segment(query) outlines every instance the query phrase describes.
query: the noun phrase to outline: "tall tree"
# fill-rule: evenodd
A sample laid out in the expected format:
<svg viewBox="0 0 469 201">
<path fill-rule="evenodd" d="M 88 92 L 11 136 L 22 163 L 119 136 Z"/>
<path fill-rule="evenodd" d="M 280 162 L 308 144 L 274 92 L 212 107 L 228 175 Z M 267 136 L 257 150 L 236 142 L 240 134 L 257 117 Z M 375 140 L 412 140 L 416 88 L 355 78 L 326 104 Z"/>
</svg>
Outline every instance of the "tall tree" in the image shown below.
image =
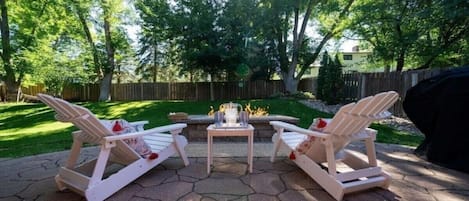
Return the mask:
<svg viewBox="0 0 469 201">
<path fill-rule="evenodd" d="M 102 65 L 98 49 L 97 48 L 95 38 L 91 30 L 90 25 L 88 18 L 90 17 L 91 10 L 93 5 L 93 0 L 76 1 L 72 0 L 70 3 L 71 12 L 75 14 L 78 19 L 80 23 L 86 40 L 89 46 L 88 48 L 91 50 L 91 54 L 93 59 L 94 71 L 97 77 L 103 77 L 103 65 Z"/>
<path fill-rule="evenodd" d="M 67 18 L 65 11 L 65 3 L 61 0 L 39 1 L 28 1 L 24 0 L 12 1 L 4 1 L 0 1 L 1 19 L 0 25 L 2 36 L 2 51 L 1 55 L 2 59 L 3 69 L 5 73 L 2 77 L 7 86 L 7 98 L 11 101 L 19 94 L 21 85 L 27 76 L 41 68 L 41 66 L 34 65 L 43 58 L 35 55 L 41 54 L 40 50 L 47 46 L 52 46 L 59 36 L 64 32 Z M 16 99 L 18 100 L 19 96 Z"/>
<path fill-rule="evenodd" d="M 119 84 L 123 82 L 133 82 L 136 78 L 133 72 L 134 72 L 137 61 L 135 58 L 135 54 L 136 54 L 134 50 L 131 46 L 131 38 L 127 35 L 127 31 L 122 27 L 117 28 L 119 29 L 114 29 L 113 36 L 113 42 L 115 49 L 115 66 L 116 68 L 114 72 L 115 76 L 114 80 Z"/>
<path fill-rule="evenodd" d="M 70 4 L 72 8 L 71 10 L 75 13 L 82 26 L 83 34 L 87 41 L 92 55 L 94 67 L 97 79 L 100 85 L 99 101 L 104 101 L 111 100 L 110 91 L 116 67 L 116 47 L 119 46 L 117 42 L 129 42 L 124 40 L 114 40 L 114 36 L 119 37 L 119 35 L 123 20 L 126 20 L 125 14 L 125 9 L 123 4 L 123 0 L 89 0 L 85 1 L 71 1 Z M 130 45 L 121 45 L 122 48 L 130 48 Z"/>
<path fill-rule="evenodd" d="M 111 29 L 111 22 L 116 11 L 115 9 L 116 4 L 118 6 L 123 2 L 119 2 L 112 0 L 101 0 L 101 7 L 103 11 L 102 18 L 103 16 L 106 53 L 106 65 L 104 66 L 103 77 L 100 84 L 100 90 L 99 101 L 106 101 L 111 99 L 110 92 L 115 65 L 115 50 L 114 45 L 112 40 Z"/>
<path fill-rule="evenodd" d="M 439 58 L 447 56 L 452 57 L 457 57 L 461 58 L 469 54 L 469 49 L 462 44 L 467 41 L 469 33 L 469 2 L 466 0 L 442 0 L 440 1 L 428 1 L 423 9 L 419 12 L 420 23 L 423 23 L 428 31 L 424 31 L 425 35 L 420 38 L 416 42 L 415 55 L 420 61 L 420 69 L 428 68 Z M 440 61 L 438 65 L 462 65 L 464 61 L 454 63 L 451 61 Z"/>
<path fill-rule="evenodd" d="M 158 69 L 164 66 L 169 61 L 165 61 L 166 55 L 169 52 L 171 37 L 170 27 L 172 15 L 168 2 L 164 0 L 140 0 L 136 2 L 136 6 L 139 12 L 140 17 L 142 20 L 141 25 L 142 29 L 141 34 L 139 37 L 139 49 L 138 54 L 140 58 L 139 65 L 136 70 L 137 74 L 141 74 L 145 78 L 151 78 L 152 82 L 156 82 L 158 77 Z"/>
<path fill-rule="evenodd" d="M 194 0 L 190 1 L 186 0 L 177 1 L 176 10 L 176 15 L 177 19 L 174 30 L 178 37 L 177 40 L 181 47 L 181 56 L 183 65 L 182 67 L 184 71 L 189 72 L 197 70 L 202 70 L 209 74 L 212 79 L 222 78 L 223 73 L 226 68 L 223 64 L 225 52 L 226 50 L 221 41 L 221 32 L 218 22 L 221 11 L 221 2 L 213 0 Z"/>
<path fill-rule="evenodd" d="M 370 0 L 362 0 L 357 6 L 354 15 L 354 25 L 351 30 L 362 39 L 365 40 L 372 45 L 374 60 L 381 60 L 387 63 L 394 63 L 396 71 L 402 71 L 405 66 L 414 65 L 414 67 L 429 68 L 435 59 L 446 54 L 459 55 L 460 57 L 461 52 L 450 52 L 453 48 L 464 41 L 469 32 L 469 20 L 468 13 L 469 3 L 465 0 L 418 1 L 412 0 L 374 1 Z M 461 53 L 468 52 L 467 48 Z"/>
<path fill-rule="evenodd" d="M 220 35 L 221 39 L 220 43 L 225 47 L 225 53 L 223 57 L 225 68 L 229 74 L 228 78 L 235 80 L 242 79 L 244 80 L 249 78 L 251 69 L 259 69 L 259 64 L 252 61 L 254 57 L 263 56 L 253 54 L 257 45 L 256 34 L 256 28 L 254 24 L 257 17 L 257 2 L 254 0 L 246 0 L 242 1 L 227 1 L 223 7 L 223 13 L 219 17 L 217 26 L 220 27 Z"/>
<path fill-rule="evenodd" d="M 373 52 L 375 57 L 382 58 L 387 64 L 395 60 L 396 67 L 396 71 L 402 71 L 406 59 L 412 51 L 414 41 L 425 31 L 421 23 L 420 25 L 415 11 L 419 10 L 418 5 L 412 0 L 398 0 L 389 2 L 377 1 L 362 1 L 357 10 L 356 14 L 354 30 L 368 42 L 373 46 Z"/>
<path fill-rule="evenodd" d="M 8 14 L 8 8 L 5 0 L 0 0 L 1 19 L 0 24 L 1 31 L 2 47 L 2 51 L 1 55 L 3 63 L 3 67 L 6 74 L 2 78 L 4 79 L 7 86 L 7 100 L 11 100 L 11 94 L 14 94 L 19 88 L 19 84 L 16 79 L 15 72 L 13 68 L 13 65 L 11 61 L 11 57 L 10 32 Z"/>
<path fill-rule="evenodd" d="M 271 38 L 276 47 L 279 71 L 287 91 L 291 93 L 296 93 L 299 81 L 306 71 L 317 58 L 329 40 L 340 35 L 345 28 L 349 23 L 349 16 L 354 0 L 319 1 L 311 0 L 305 1 L 297 0 L 293 1 L 283 0 L 267 0 L 262 4 L 268 19 L 272 20 L 267 25 L 266 35 L 272 33 Z M 316 40 L 307 39 L 306 32 L 310 19 L 314 19 L 313 24 L 322 36 Z M 288 40 L 291 35 L 293 40 Z"/>
</svg>

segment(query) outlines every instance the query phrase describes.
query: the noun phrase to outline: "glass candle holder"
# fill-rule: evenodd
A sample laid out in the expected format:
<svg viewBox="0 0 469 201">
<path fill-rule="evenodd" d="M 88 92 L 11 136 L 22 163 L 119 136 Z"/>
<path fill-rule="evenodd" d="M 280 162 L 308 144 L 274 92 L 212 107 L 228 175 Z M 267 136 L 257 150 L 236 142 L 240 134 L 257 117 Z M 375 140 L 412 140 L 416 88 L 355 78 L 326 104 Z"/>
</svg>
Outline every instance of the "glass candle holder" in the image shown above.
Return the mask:
<svg viewBox="0 0 469 201">
<path fill-rule="evenodd" d="M 223 124 L 224 116 L 223 112 L 215 112 L 214 115 L 214 122 L 216 127 L 221 127 Z"/>
<path fill-rule="evenodd" d="M 244 111 L 241 111 L 239 114 L 239 121 L 241 126 L 246 127 L 248 125 L 249 121 L 249 116 L 248 112 Z"/>
</svg>

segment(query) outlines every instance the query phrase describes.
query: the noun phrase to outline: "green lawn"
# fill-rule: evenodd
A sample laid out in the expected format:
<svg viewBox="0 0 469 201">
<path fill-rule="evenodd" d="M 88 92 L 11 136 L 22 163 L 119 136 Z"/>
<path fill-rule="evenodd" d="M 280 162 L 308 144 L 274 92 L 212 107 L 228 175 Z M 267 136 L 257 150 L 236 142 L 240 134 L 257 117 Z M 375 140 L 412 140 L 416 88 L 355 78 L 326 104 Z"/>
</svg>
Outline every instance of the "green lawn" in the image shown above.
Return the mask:
<svg viewBox="0 0 469 201">
<path fill-rule="evenodd" d="M 18 157 L 71 149 L 70 148 L 72 140 L 70 133 L 76 129 L 69 123 L 62 123 L 55 120 L 53 111 L 43 104 L 0 104 L 0 157 Z M 210 106 L 218 107 L 224 101 L 199 101 L 195 102 L 187 101 L 135 101 L 131 102 L 89 103 L 78 103 L 88 108 L 100 118 L 107 119 L 113 119 L 122 118 L 129 121 L 148 120 L 150 123 L 145 127 L 148 128 L 171 123 L 167 117 L 168 113 L 173 112 L 185 112 L 191 114 L 207 114 L 209 110 Z M 241 100 L 237 102 L 243 105 L 250 103 L 252 108 L 259 107 L 268 107 L 270 114 L 283 114 L 300 118 L 300 127 L 308 127 L 314 117 L 330 117 L 333 115 L 320 112 L 309 108 L 301 104 L 294 100 L 276 99 L 266 99 L 264 100 L 255 100 L 245 101 Z M 401 144 L 413 146 L 417 146 L 423 139 L 423 137 L 412 135 L 408 133 L 400 132 L 381 125 L 373 125 L 374 128 L 379 130 L 378 138 L 378 142 Z"/>
</svg>

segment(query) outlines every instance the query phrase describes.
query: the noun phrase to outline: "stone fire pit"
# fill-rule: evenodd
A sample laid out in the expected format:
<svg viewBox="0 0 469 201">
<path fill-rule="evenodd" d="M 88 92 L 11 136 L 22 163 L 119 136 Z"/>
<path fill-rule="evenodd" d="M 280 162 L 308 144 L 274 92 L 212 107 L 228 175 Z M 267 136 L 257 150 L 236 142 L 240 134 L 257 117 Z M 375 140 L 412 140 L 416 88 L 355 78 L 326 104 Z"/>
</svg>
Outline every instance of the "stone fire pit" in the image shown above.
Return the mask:
<svg viewBox="0 0 469 201">
<path fill-rule="evenodd" d="M 282 121 L 297 125 L 300 119 L 293 117 L 281 115 L 269 115 L 267 116 L 253 116 L 249 117 L 249 123 L 252 124 L 255 129 L 254 132 L 254 141 L 260 142 L 264 142 L 271 141 L 271 137 L 275 132 L 272 127 L 269 123 L 269 121 Z M 202 141 L 206 141 L 207 131 L 206 129 L 209 125 L 214 123 L 213 117 L 206 115 L 188 115 L 187 119 L 172 119 L 172 123 L 185 123 L 189 126 L 183 129 L 182 133 L 188 140 L 193 142 Z M 240 137 L 227 137 L 225 138 L 214 138 L 214 140 L 231 141 L 246 141 L 246 138 Z"/>
</svg>

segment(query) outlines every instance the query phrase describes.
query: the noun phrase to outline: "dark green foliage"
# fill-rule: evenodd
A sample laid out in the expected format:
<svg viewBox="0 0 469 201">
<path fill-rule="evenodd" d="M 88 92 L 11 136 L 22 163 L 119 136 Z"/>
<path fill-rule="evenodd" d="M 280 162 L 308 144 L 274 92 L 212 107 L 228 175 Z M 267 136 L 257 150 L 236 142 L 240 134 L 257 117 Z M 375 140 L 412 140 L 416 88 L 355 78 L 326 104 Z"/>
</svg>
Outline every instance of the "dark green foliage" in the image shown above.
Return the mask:
<svg viewBox="0 0 469 201">
<path fill-rule="evenodd" d="M 317 82 L 318 86 L 317 93 L 317 98 L 324 101 L 328 104 L 335 104 L 340 103 L 343 99 L 343 93 L 344 81 L 342 77 L 342 65 L 339 60 L 338 54 L 333 60 L 326 51 L 323 56 L 321 69 L 320 67 Z"/>
</svg>

